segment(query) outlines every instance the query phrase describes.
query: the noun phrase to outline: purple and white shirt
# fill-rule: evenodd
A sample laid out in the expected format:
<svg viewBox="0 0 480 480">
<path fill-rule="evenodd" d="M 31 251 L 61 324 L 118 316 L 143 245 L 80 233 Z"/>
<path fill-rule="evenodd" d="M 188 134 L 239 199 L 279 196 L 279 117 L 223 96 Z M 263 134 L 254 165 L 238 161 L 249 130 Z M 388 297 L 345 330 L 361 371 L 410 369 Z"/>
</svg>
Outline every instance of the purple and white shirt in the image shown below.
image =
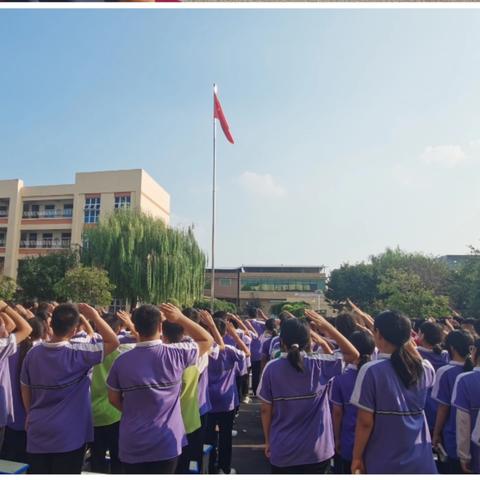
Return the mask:
<svg viewBox="0 0 480 480">
<path fill-rule="evenodd" d="M 160 339 L 151 341 L 138 342 L 135 347 L 119 356 L 114 363 L 107 379 L 107 385 L 110 389 L 121 392 L 123 397 L 123 410 L 120 423 L 119 444 L 119 456 L 121 461 L 129 464 L 167 460 L 179 456 L 186 443 L 185 430 L 180 407 L 180 397 L 183 371 L 188 367 L 196 364 L 198 360 L 198 345 L 194 342 L 184 342 L 164 345 Z"/>
<path fill-rule="evenodd" d="M 407 389 L 396 373 L 390 360 L 390 355 L 379 353 L 378 360 L 369 362 L 361 368 L 358 374 L 350 402 L 359 408 L 374 414 L 374 425 L 364 453 L 364 461 L 367 474 L 417 473 L 432 474 L 437 472 L 432 452 L 431 439 L 424 412 L 424 408 L 428 389 L 433 385 L 435 378 L 434 369 L 428 361 L 423 361 L 424 372 L 418 385 Z"/>
<path fill-rule="evenodd" d="M 262 342 L 260 338 L 265 331 L 265 322 L 261 321 L 257 319 L 248 319 L 251 325 L 257 333 L 257 337 L 254 337 L 251 342 L 251 348 L 250 346 L 251 356 L 251 361 L 256 362 L 261 361 L 262 357 Z"/>
<path fill-rule="evenodd" d="M 245 354 L 238 349 L 230 345 L 226 344 L 224 350 L 219 351 L 217 358 L 210 358 L 208 368 L 209 381 L 208 388 L 211 407 L 211 411 L 215 413 L 220 412 L 226 412 L 234 410 L 239 404 L 238 390 L 236 384 L 236 376 L 245 370 Z"/>
<path fill-rule="evenodd" d="M 333 378 L 330 396 L 330 401 L 335 405 L 342 407 L 343 411 L 340 442 L 341 448 L 340 454 L 343 459 L 351 462 L 354 444 L 357 413 L 358 408 L 350 402 L 358 372 L 356 365 L 348 364 L 342 374 Z"/>
<path fill-rule="evenodd" d="M 334 456 L 334 445 L 333 430 L 328 398 L 328 384 L 331 378 L 341 373 L 341 358 L 335 355 L 315 354 L 303 354 L 304 372 L 299 372 L 292 367 L 285 353 L 267 363 L 261 377 L 257 395 L 262 401 L 274 405 L 270 433 L 270 461 L 273 466 L 282 467 L 311 464 L 325 461 Z"/>
<path fill-rule="evenodd" d="M 470 423 L 472 431 L 470 447 L 471 461 L 471 465 L 474 473 L 480 473 L 480 446 L 474 441 L 476 438 L 474 427 L 480 420 L 480 367 L 475 367 L 472 372 L 462 373 L 457 376 L 454 386 L 452 397 L 452 405 L 459 410 L 468 413 L 470 417 Z M 480 439 L 480 431 L 477 439 Z"/>
<path fill-rule="evenodd" d="M 457 459 L 456 429 L 456 409 L 452 404 L 452 396 L 455 382 L 458 375 L 463 373 L 464 364 L 456 361 L 451 361 L 446 365 L 437 369 L 436 380 L 431 395 L 432 399 L 439 403 L 450 407 L 449 415 L 442 431 L 443 445 L 449 457 L 453 459 Z"/>
<path fill-rule="evenodd" d="M 14 421 L 14 409 L 10 376 L 9 357 L 16 354 L 17 350 L 16 334 L 11 334 L 6 337 L 1 337 L 0 340 L 0 428 Z"/>
<path fill-rule="evenodd" d="M 90 391 L 91 368 L 103 361 L 103 342 L 72 342 L 64 341 L 55 343 L 43 342 L 31 348 L 26 355 L 22 366 L 20 378 L 21 384 L 31 388 L 31 405 L 28 413 L 27 434 L 27 453 L 56 453 L 74 451 L 93 439 L 93 430 Z"/>
</svg>

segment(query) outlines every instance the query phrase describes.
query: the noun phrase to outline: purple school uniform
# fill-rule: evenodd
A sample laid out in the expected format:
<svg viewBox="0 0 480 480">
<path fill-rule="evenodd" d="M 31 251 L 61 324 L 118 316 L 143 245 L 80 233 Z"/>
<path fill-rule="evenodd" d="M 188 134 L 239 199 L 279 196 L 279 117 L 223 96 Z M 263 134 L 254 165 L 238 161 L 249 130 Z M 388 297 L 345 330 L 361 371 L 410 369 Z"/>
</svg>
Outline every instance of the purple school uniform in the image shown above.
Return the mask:
<svg viewBox="0 0 480 480">
<path fill-rule="evenodd" d="M 281 345 L 280 336 L 276 336 L 274 337 L 273 337 L 270 343 L 269 350 L 269 358 L 272 359 L 276 358 L 280 355 L 281 349 Z"/>
<path fill-rule="evenodd" d="M 256 319 L 250 319 L 249 321 L 256 332 L 258 337 L 252 339 L 250 348 L 251 354 L 251 361 L 253 362 L 260 361 L 262 357 L 262 347 L 261 336 L 265 331 L 265 322 L 260 321 Z"/>
<path fill-rule="evenodd" d="M 16 334 L 10 334 L 9 336 L 0 338 L 0 428 L 14 421 L 14 410 L 12 392 L 10 378 L 9 358 L 17 352 Z"/>
<path fill-rule="evenodd" d="M 21 396 L 20 377 L 20 351 L 17 349 L 16 353 L 9 357 L 9 365 L 11 389 L 12 392 L 13 408 L 14 415 L 12 420 L 6 425 L 10 428 L 17 431 L 25 431 L 25 417 L 26 419 L 25 410 Z"/>
<path fill-rule="evenodd" d="M 329 459 L 334 456 L 334 442 L 331 416 L 328 401 L 327 386 L 330 379 L 341 372 L 341 359 L 335 355 L 313 354 L 303 354 L 304 372 L 297 372 L 290 364 L 284 352 L 277 358 L 268 362 L 262 374 L 257 392 L 257 396 L 263 401 L 273 405 L 273 413 L 270 434 L 270 461 L 273 466 L 282 467 L 319 463 Z"/>
<path fill-rule="evenodd" d="M 427 360 L 431 363 L 436 372 L 440 367 L 447 365 L 449 361 L 449 356 L 447 351 L 443 351 L 439 354 L 420 346 L 416 349 L 422 357 Z M 425 412 L 428 424 L 431 434 L 433 431 L 435 424 L 438 407 L 438 402 L 431 398 L 432 388 L 428 389 L 427 401 L 425 407 Z"/>
<path fill-rule="evenodd" d="M 270 359 L 269 350 L 270 352 L 270 346 L 272 341 L 274 337 L 269 333 L 264 333 L 260 338 L 262 346 L 261 349 L 261 354 L 262 358 Z"/>
<path fill-rule="evenodd" d="M 432 452 L 431 439 L 424 413 L 424 408 L 428 388 L 434 384 L 435 373 L 430 363 L 424 360 L 423 364 L 424 372 L 418 385 L 407 389 L 397 375 L 390 361 L 390 355 L 379 354 L 379 359 L 368 363 L 362 367 L 358 373 L 350 402 L 359 408 L 374 413 L 374 425 L 364 453 L 364 461 L 367 474 L 406 474 L 410 473 L 425 474 L 432 474 L 437 472 Z"/>
<path fill-rule="evenodd" d="M 27 432 L 27 453 L 56 453 L 74 451 L 93 439 L 93 430 L 90 391 L 91 368 L 103 361 L 103 342 L 69 342 L 65 341 L 56 343 L 43 342 L 31 348 L 26 355 L 22 366 L 20 378 L 21 384 L 31 388 L 31 403 L 28 417 Z"/>
<path fill-rule="evenodd" d="M 122 344 L 130 344 L 137 343 L 137 339 L 134 335 L 128 334 L 130 333 L 122 334 L 121 333 L 118 335 L 118 339 L 121 345 Z"/>
<path fill-rule="evenodd" d="M 159 340 L 138 342 L 135 347 L 119 356 L 114 363 L 107 379 L 107 386 L 111 389 L 123 393 L 123 410 L 120 423 L 119 444 L 119 456 L 121 461 L 128 463 L 156 462 L 174 458 L 181 454 L 182 447 L 186 445 L 185 430 L 181 413 L 179 396 L 181 391 L 183 371 L 188 367 L 196 364 L 198 357 L 198 345 L 194 342 L 185 342 L 165 345 Z"/>
<path fill-rule="evenodd" d="M 252 338 L 244 333 L 243 331 L 239 330 L 237 330 L 237 332 L 247 348 L 251 353 L 251 350 Z M 246 370 L 244 374 L 248 373 L 248 370 L 251 366 L 251 362 L 252 360 L 251 355 L 247 357 L 245 357 L 246 366 Z"/>
<path fill-rule="evenodd" d="M 431 397 L 440 404 L 446 405 L 450 407 L 449 415 L 443 429 L 442 435 L 443 439 L 443 445 L 449 457 L 453 459 L 457 459 L 456 440 L 456 408 L 451 404 L 453 390 L 456 379 L 463 371 L 463 363 L 450 360 L 449 364 L 439 368 L 437 372 L 435 384 L 433 387 Z"/>
<path fill-rule="evenodd" d="M 358 408 L 350 402 L 358 372 L 356 365 L 348 364 L 343 373 L 333 378 L 332 386 L 330 396 L 332 404 L 337 405 L 343 408 L 343 412 L 341 428 L 341 436 L 340 441 L 341 445 L 340 454 L 343 459 L 351 462 L 354 444 L 357 413 Z"/>
<path fill-rule="evenodd" d="M 208 365 L 203 369 L 200 374 L 198 384 L 198 399 L 200 417 L 211 411 L 212 406 L 211 405 L 208 388 L 209 380 L 208 369 Z M 219 352 L 219 347 L 216 345 L 211 348 L 211 349 L 208 355 L 208 362 L 212 359 L 218 358 Z"/>
<path fill-rule="evenodd" d="M 212 406 L 211 412 L 215 413 L 220 412 L 227 412 L 235 409 L 239 404 L 238 392 L 235 378 L 238 371 L 245 363 L 245 354 L 241 351 L 230 345 L 226 344 L 225 349 L 219 352 L 217 358 L 210 358 L 208 367 L 209 383 L 208 387 L 211 406 Z"/>
<path fill-rule="evenodd" d="M 480 419 L 480 367 L 475 367 L 472 372 L 462 373 L 457 377 L 454 387 L 452 397 L 452 404 L 456 408 L 470 414 L 471 425 L 472 431 L 476 424 Z M 474 473 L 480 473 L 480 446 L 472 441 L 470 443 L 471 463 L 472 469 Z"/>
</svg>

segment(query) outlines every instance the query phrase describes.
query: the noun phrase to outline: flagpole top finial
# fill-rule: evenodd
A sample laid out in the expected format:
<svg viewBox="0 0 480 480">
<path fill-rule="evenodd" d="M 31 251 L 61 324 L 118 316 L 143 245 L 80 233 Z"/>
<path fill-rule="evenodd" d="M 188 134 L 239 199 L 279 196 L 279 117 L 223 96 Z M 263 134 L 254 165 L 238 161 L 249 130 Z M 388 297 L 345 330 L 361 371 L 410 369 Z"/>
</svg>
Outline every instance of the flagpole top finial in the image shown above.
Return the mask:
<svg viewBox="0 0 480 480">
<path fill-rule="evenodd" d="M 218 88 L 216 84 L 214 83 L 213 85 L 213 89 L 215 94 L 218 93 Z"/>
</svg>

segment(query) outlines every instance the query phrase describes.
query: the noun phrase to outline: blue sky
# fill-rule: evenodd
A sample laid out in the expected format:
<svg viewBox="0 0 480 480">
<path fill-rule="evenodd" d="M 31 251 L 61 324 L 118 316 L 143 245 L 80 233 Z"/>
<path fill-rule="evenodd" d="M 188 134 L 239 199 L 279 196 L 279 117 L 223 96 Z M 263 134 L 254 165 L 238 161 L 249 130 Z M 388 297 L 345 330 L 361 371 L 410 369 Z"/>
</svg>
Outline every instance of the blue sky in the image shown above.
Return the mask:
<svg viewBox="0 0 480 480">
<path fill-rule="evenodd" d="M 194 224 L 199 244 L 208 252 L 210 239 L 212 82 L 218 82 L 221 100 L 237 144 L 231 146 L 218 134 L 218 233 L 217 266 L 237 266 L 241 264 L 324 264 L 331 268 L 345 261 L 359 261 L 390 246 L 434 254 L 466 253 L 468 244 L 480 245 L 480 201 L 480 10 L 251 10 L 0 10 L 0 152 L 1 178 L 22 178 L 28 185 L 73 182 L 74 172 L 144 167 L 172 196 L 172 222 L 177 225 Z"/>
</svg>

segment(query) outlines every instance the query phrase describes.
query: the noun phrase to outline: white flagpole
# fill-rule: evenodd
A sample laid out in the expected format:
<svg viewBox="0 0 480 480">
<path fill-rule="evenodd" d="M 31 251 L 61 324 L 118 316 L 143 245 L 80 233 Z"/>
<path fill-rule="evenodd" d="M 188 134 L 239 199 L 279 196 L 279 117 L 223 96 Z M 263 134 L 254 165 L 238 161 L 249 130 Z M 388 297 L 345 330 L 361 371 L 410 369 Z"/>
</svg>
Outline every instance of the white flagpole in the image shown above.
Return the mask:
<svg viewBox="0 0 480 480">
<path fill-rule="evenodd" d="M 213 121 L 213 167 L 212 190 L 212 233 L 211 256 L 211 306 L 212 314 L 214 311 L 215 285 L 215 240 L 216 198 L 216 119 L 214 114 Z M 214 83 L 213 88 L 214 96 L 217 92 L 217 87 Z M 214 110 L 215 108 L 215 101 L 214 103 Z"/>
</svg>

